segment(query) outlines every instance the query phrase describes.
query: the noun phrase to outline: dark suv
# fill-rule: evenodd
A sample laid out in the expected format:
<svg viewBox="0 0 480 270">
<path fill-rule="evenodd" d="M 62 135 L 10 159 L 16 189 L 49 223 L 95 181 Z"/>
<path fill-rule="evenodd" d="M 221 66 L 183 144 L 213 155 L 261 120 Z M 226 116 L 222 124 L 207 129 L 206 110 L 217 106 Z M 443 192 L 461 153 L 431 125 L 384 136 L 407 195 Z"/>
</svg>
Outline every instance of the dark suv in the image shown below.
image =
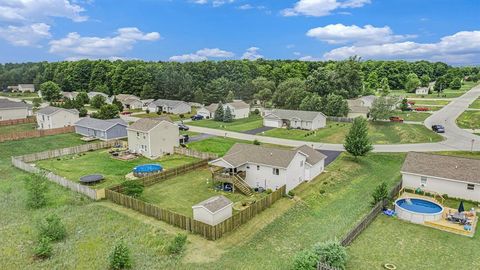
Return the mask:
<svg viewBox="0 0 480 270">
<path fill-rule="evenodd" d="M 437 133 L 445 133 L 445 130 L 444 126 L 440 125 L 432 125 L 432 130 Z"/>
</svg>

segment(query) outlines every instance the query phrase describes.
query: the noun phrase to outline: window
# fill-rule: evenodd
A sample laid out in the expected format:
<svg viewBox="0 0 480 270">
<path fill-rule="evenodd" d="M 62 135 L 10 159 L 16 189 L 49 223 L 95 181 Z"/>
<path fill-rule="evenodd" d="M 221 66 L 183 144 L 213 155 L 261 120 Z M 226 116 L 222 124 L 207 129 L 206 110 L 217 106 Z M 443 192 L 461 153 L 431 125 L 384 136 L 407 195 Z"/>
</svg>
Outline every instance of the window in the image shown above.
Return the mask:
<svg viewBox="0 0 480 270">
<path fill-rule="evenodd" d="M 140 133 L 138 132 L 136 134 L 138 138 L 140 135 Z"/>
<path fill-rule="evenodd" d="M 300 162 L 300 167 L 303 167 L 304 165 L 304 161 L 302 159 Z"/>
<path fill-rule="evenodd" d="M 260 166 L 258 164 L 257 166 L 257 170 L 260 170 Z"/>
<path fill-rule="evenodd" d="M 246 166 L 246 169 L 250 169 L 250 166 Z"/>
<path fill-rule="evenodd" d="M 279 169 L 277 168 L 273 168 L 273 174 L 275 175 L 279 175 Z"/>
<path fill-rule="evenodd" d="M 467 184 L 467 190 L 474 190 L 475 186 L 474 184 Z"/>
<path fill-rule="evenodd" d="M 421 184 L 424 185 L 427 183 L 427 177 L 423 177 L 422 175 L 421 180 Z"/>
</svg>

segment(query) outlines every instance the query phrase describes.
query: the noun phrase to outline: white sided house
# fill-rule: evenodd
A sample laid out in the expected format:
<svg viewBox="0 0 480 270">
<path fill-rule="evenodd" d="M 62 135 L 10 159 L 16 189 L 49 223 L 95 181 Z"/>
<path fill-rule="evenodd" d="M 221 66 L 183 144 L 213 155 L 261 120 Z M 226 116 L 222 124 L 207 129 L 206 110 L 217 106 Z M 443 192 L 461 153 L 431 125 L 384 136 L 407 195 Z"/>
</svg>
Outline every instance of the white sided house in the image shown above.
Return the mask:
<svg viewBox="0 0 480 270">
<path fill-rule="evenodd" d="M 184 101 L 174 100 L 158 99 L 148 104 L 148 108 L 150 112 L 158 112 L 158 111 L 166 113 L 177 114 L 187 114 L 191 112 L 192 110 L 192 106 L 188 103 Z"/>
<path fill-rule="evenodd" d="M 415 92 L 416 95 L 428 95 L 429 93 L 429 88 L 427 87 L 420 87 L 416 89 Z"/>
<path fill-rule="evenodd" d="M 31 92 L 31 93 L 35 92 L 35 85 L 33 84 L 18 84 L 18 85 L 14 90 L 13 88 L 12 92 L 20 92 L 22 93 Z"/>
<path fill-rule="evenodd" d="M 450 197 L 475 201 L 480 203 L 480 160 L 461 157 L 438 155 L 425 153 L 409 152 L 401 170 L 402 178 L 402 184 L 404 188 L 408 188 L 415 189 L 419 188 L 426 191 L 435 192 L 442 195 L 446 194 Z"/>
<path fill-rule="evenodd" d="M 264 126 L 278 128 L 287 127 L 308 130 L 314 130 L 325 127 L 327 118 L 323 113 L 319 112 L 310 111 L 288 110 L 278 109 L 274 109 L 268 113 L 264 116 L 263 123 Z"/>
<path fill-rule="evenodd" d="M 220 194 L 219 196 L 215 196 L 201 202 L 193 206 L 192 205 L 193 215 L 193 219 L 210 225 L 214 226 L 224 221 L 232 216 L 232 210 L 233 202 L 224 196 Z"/>
<path fill-rule="evenodd" d="M 179 146 L 179 129 L 177 125 L 169 121 L 163 119 L 143 118 L 130 125 L 127 129 L 129 150 L 130 152 L 140 154 L 151 159 L 155 159 L 166 154 L 174 154 L 174 148 Z"/>
<path fill-rule="evenodd" d="M 229 103 L 223 104 L 223 108 L 225 111 L 227 107 L 230 109 L 233 119 L 239 119 L 248 118 L 250 114 L 250 105 L 243 101 L 239 100 L 235 100 L 235 101 Z M 197 114 L 200 115 L 204 116 L 206 118 L 214 118 L 215 116 L 215 111 L 216 111 L 218 107 L 218 103 L 213 103 L 208 106 L 204 107 L 201 108 L 197 110 Z"/>
<path fill-rule="evenodd" d="M 70 126 L 72 126 L 80 119 L 78 110 L 74 109 L 68 109 L 50 106 L 37 110 L 36 117 L 38 129 L 49 129 L 60 128 Z"/>
<path fill-rule="evenodd" d="M 222 175 L 217 175 L 224 180 L 228 175 L 237 179 L 251 188 L 259 188 L 275 190 L 285 185 L 287 192 L 305 181 L 313 179 L 321 173 L 324 169 L 324 161 L 326 156 L 315 150 L 307 146 L 303 146 L 292 150 L 237 143 L 223 157 L 210 162 L 210 165 L 224 168 Z"/>
<path fill-rule="evenodd" d="M 24 119 L 32 115 L 32 106 L 23 102 L 20 102 L 12 101 L 8 99 L 0 99 L 0 121 L 6 120 L 19 119 Z"/>
</svg>

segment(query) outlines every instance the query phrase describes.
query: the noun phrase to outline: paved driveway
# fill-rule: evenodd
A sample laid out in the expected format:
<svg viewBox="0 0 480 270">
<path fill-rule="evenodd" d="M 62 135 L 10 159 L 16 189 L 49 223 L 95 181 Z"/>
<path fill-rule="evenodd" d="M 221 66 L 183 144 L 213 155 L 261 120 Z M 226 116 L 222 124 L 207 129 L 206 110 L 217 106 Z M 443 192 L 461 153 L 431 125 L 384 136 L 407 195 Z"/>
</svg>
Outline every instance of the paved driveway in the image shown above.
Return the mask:
<svg viewBox="0 0 480 270">
<path fill-rule="evenodd" d="M 275 129 L 272 127 L 264 127 L 266 126 L 262 127 L 246 131 L 242 132 L 242 133 L 254 135 L 270 130 Z"/>
</svg>

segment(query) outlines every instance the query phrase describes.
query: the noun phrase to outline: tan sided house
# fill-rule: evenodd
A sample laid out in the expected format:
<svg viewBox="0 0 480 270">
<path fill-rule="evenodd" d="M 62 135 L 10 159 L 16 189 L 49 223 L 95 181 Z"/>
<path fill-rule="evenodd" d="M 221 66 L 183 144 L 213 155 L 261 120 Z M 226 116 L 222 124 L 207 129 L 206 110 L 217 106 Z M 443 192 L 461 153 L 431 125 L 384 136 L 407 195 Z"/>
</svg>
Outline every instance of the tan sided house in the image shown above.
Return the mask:
<svg viewBox="0 0 480 270">
<path fill-rule="evenodd" d="M 143 118 L 137 121 L 128 127 L 127 131 L 129 150 L 133 153 L 141 154 L 148 158 L 155 159 L 166 154 L 174 154 L 174 148 L 179 146 L 179 129 L 177 125 L 169 121 L 162 119 Z"/>
<path fill-rule="evenodd" d="M 68 126 L 73 126 L 79 119 L 79 114 L 78 110 L 74 109 L 66 109 L 52 106 L 48 106 L 39 110 L 36 115 L 38 129 L 49 129 L 60 128 Z"/>
<path fill-rule="evenodd" d="M 237 100 L 232 102 L 224 104 L 223 105 L 224 110 L 228 107 L 232 113 L 233 119 L 237 119 L 248 118 L 250 113 L 250 105 L 241 100 Z M 216 111 L 218 107 L 218 103 L 213 103 L 208 106 L 204 107 L 201 108 L 197 110 L 197 115 L 201 115 L 205 117 L 206 118 L 214 118 L 215 116 L 215 111 Z"/>
</svg>

